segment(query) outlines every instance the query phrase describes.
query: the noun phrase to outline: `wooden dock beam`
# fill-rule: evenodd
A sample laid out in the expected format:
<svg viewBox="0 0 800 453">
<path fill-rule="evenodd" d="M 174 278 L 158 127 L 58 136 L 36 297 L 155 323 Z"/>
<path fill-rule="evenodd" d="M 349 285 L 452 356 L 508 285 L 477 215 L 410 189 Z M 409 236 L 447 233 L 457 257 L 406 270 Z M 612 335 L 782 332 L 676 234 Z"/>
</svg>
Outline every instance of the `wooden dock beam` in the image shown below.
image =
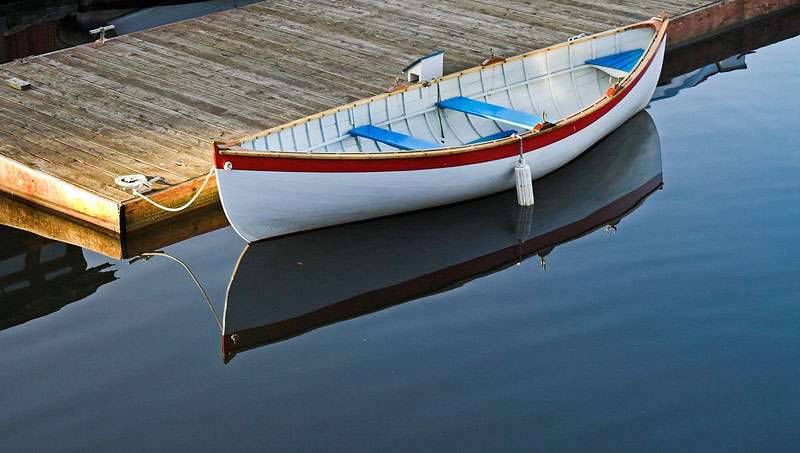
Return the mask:
<svg viewBox="0 0 800 453">
<path fill-rule="evenodd" d="M 189 238 L 225 227 L 229 224 L 219 203 L 193 210 L 190 214 L 178 216 L 147 227 L 140 228 L 123 236 L 119 235 L 90 223 L 65 216 L 25 200 L 0 193 L 0 224 L 29 232 L 39 236 L 78 246 L 115 259 L 124 259 L 171 245 Z"/>
<path fill-rule="evenodd" d="M 5 156 L 0 156 L 0 187 L 12 195 L 28 200 L 37 205 L 89 223 L 113 232 L 120 233 L 122 227 L 120 205 L 116 202 L 101 195 L 77 186 L 55 176 L 37 170 Z"/>
</svg>

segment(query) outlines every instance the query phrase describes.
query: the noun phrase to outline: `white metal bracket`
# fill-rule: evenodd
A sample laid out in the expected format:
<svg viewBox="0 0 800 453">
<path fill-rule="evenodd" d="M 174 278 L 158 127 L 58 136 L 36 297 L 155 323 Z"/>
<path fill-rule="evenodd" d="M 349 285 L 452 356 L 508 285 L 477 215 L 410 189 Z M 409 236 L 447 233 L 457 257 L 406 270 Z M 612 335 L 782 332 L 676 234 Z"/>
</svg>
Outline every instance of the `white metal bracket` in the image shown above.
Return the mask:
<svg viewBox="0 0 800 453">
<path fill-rule="evenodd" d="M 89 31 L 92 36 L 100 34 L 99 39 L 96 41 L 101 44 L 105 43 L 107 41 L 106 32 L 111 31 L 116 29 L 115 25 L 110 25 L 106 26 L 103 26 Z"/>
</svg>

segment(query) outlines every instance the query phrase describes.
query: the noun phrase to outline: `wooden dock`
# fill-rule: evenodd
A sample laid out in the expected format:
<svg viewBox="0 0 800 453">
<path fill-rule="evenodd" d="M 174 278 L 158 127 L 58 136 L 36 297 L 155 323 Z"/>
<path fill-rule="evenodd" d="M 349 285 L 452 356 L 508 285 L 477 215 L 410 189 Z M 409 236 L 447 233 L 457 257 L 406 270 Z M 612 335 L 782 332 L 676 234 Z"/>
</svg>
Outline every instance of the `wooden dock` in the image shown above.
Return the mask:
<svg viewBox="0 0 800 453">
<path fill-rule="evenodd" d="M 249 134 L 377 93 L 392 85 L 406 64 L 435 50 L 446 50 L 445 73 L 477 65 L 490 55 L 507 56 L 550 45 L 580 33 L 594 33 L 651 17 L 665 10 L 673 16 L 685 14 L 670 31 L 672 46 L 796 4 L 799 0 L 725 0 L 708 4 L 707 0 L 642 0 L 619 2 L 516 0 L 377 1 L 373 0 L 285 0 L 265 2 L 91 44 L 0 65 L 0 79 L 18 78 L 31 83 L 30 89 L 19 91 L 2 84 L 0 96 L 0 189 L 35 205 L 67 215 L 116 235 L 145 228 L 171 216 L 114 185 L 115 176 L 136 173 L 165 178 L 149 195 L 167 206 L 181 205 L 192 196 L 211 167 L 211 141 Z M 192 208 L 214 205 L 219 199 L 213 177 Z"/>
</svg>

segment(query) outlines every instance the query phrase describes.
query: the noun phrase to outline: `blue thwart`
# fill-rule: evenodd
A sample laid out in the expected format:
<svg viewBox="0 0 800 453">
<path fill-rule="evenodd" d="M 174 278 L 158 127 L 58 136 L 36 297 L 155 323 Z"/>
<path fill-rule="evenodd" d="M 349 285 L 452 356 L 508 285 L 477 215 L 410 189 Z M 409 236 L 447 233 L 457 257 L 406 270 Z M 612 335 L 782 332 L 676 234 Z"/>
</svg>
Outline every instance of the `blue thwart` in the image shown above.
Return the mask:
<svg viewBox="0 0 800 453">
<path fill-rule="evenodd" d="M 632 50 L 626 51 L 594 59 L 586 60 L 586 64 L 598 67 L 614 69 L 628 73 L 631 72 L 644 53 L 644 49 L 634 49 Z"/>
<path fill-rule="evenodd" d="M 497 105 L 479 101 L 465 97 L 455 97 L 437 103 L 437 107 L 454 110 L 500 122 L 526 129 L 532 129 L 543 120 L 539 116 L 529 113 L 511 109 Z"/>
<path fill-rule="evenodd" d="M 352 129 L 349 134 L 356 137 L 361 137 L 373 140 L 377 142 L 384 143 L 403 150 L 429 149 L 442 148 L 442 144 L 422 140 L 414 137 L 371 125 L 366 125 Z"/>
</svg>

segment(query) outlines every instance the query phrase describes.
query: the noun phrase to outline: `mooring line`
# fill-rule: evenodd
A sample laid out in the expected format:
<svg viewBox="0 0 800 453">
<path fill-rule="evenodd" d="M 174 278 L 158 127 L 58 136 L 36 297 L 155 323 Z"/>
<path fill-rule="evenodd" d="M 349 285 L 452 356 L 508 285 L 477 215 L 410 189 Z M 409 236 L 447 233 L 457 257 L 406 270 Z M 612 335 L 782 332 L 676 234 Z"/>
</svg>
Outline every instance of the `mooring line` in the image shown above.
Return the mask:
<svg viewBox="0 0 800 453">
<path fill-rule="evenodd" d="M 161 178 L 156 178 L 152 180 L 148 180 L 146 176 L 137 174 L 121 176 L 115 179 L 116 184 L 124 188 L 130 188 L 133 194 L 143 199 L 152 205 L 167 212 L 179 212 L 184 210 L 193 204 L 200 195 L 214 173 L 216 167 L 212 167 L 202 183 L 190 200 L 183 205 L 175 208 L 167 207 L 153 200 L 138 190 L 143 187 L 149 190 L 151 185 Z"/>
<path fill-rule="evenodd" d="M 154 252 L 149 252 L 141 253 L 138 258 L 146 260 L 154 256 L 161 256 L 172 260 L 180 264 L 187 272 L 195 284 L 201 292 L 209 308 L 210 309 L 221 332 L 223 331 L 223 327 L 222 322 L 213 305 L 206 291 L 193 272 L 186 263 L 185 263 L 180 259 L 165 252 L 156 251 Z M 136 261 L 136 257 L 131 262 L 131 264 Z"/>
</svg>

